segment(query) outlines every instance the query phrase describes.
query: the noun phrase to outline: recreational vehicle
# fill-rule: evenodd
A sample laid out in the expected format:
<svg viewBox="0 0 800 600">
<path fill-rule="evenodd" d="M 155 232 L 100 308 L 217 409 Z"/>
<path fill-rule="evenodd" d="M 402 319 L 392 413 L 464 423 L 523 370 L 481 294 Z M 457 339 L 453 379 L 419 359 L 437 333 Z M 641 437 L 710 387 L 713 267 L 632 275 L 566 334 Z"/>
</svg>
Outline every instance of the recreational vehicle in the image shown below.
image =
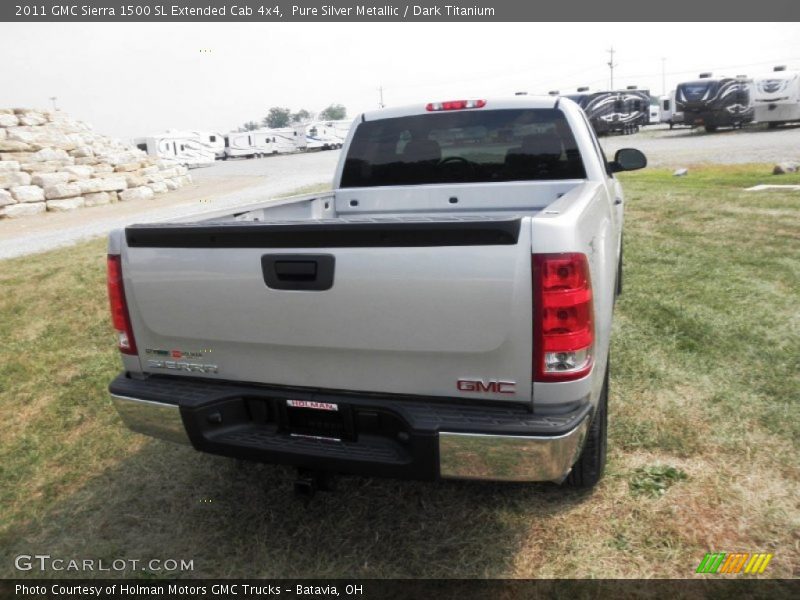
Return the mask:
<svg viewBox="0 0 800 600">
<path fill-rule="evenodd" d="M 291 127 L 266 129 L 257 130 L 270 138 L 272 145 L 273 153 L 291 153 L 307 149 L 306 130 L 306 126 L 302 125 L 291 126 Z"/>
<path fill-rule="evenodd" d="M 565 96 L 577 103 L 584 111 L 597 134 L 614 133 L 630 134 L 638 131 L 639 127 L 649 123 L 649 112 L 650 96 L 648 90 L 640 90 L 633 86 L 623 91 L 603 91 L 591 92 L 585 87 L 578 88 L 577 93 Z"/>
<path fill-rule="evenodd" d="M 714 132 L 720 127 L 740 127 L 754 120 L 754 104 L 753 81 L 745 76 L 713 78 L 711 73 L 701 73 L 698 80 L 681 83 L 676 87 L 676 109 L 683 112 L 684 122 L 692 127 L 703 126 L 707 132 Z"/>
<path fill-rule="evenodd" d="M 200 131 L 191 131 L 190 133 L 206 142 L 210 148 L 214 151 L 216 160 L 224 157 L 225 153 L 224 136 L 218 132 Z"/>
<path fill-rule="evenodd" d="M 215 149 L 211 144 L 207 135 L 192 131 L 182 131 L 170 130 L 164 133 L 133 139 L 134 143 L 139 149 L 159 158 L 172 159 L 189 167 L 205 166 L 215 163 Z"/>
<path fill-rule="evenodd" d="M 669 94 L 660 97 L 660 121 L 669 125 L 670 130 L 676 125 L 683 124 L 683 113 L 675 109 L 675 101 L 676 91 L 672 90 Z"/>
<path fill-rule="evenodd" d="M 800 122 L 800 71 L 787 71 L 785 66 L 777 66 L 768 76 L 760 77 L 755 80 L 755 121 L 760 122 L 766 122 L 771 129 L 788 122 Z"/>
<path fill-rule="evenodd" d="M 256 131 L 232 132 L 224 136 L 225 152 L 225 158 L 253 158 L 267 155 L 277 153 L 276 145 L 274 143 L 271 136 L 264 130 L 254 130 Z"/>
<path fill-rule="evenodd" d="M 318 149 L 324 150 L 341 148 L 348 134 L 352 120 L 338 120 L 336 121 L 319 121 L 310 123 L 306 125 L 307 150 Z"/>
</svg>

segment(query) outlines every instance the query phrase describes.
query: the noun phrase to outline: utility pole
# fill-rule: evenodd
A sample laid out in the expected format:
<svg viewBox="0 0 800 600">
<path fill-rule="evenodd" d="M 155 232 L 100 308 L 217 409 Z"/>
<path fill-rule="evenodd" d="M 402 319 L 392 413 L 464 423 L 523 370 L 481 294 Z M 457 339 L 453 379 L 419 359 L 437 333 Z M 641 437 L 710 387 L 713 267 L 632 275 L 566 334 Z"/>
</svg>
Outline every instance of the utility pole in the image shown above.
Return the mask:
<svg viewBox="0 0 800 600">
<path fill-rule="evenodd" d="M 666 95 L 665 74 L 665 64 L 666 58 L 662 56 L 661 60 L 662 64 L 662 96 Z"/>
<path fill-rule="evenodd" d="M 56 103 L 57 97 L 55 96 L 49 98 L 51 101 L 53 105 L 53 109 L 54 111 L 58 110 L 57 107 Z"/>
<path fill-rule="evenodd" d="M 614 67 L 617 66 L 614 62 L 614 55 L 615 51 L 613 45 L 607 52 L 609 53 L 610 57 L 608 64 L 610 71 L 610 90 L 614 90 Z"/>
<path fill-rule="evenodd" d="M 379 108 L 383 108 L 385 107 L 383 95 L 383 88 L 381 84 L 378 89 L 379 93 Z"/>
</svg>

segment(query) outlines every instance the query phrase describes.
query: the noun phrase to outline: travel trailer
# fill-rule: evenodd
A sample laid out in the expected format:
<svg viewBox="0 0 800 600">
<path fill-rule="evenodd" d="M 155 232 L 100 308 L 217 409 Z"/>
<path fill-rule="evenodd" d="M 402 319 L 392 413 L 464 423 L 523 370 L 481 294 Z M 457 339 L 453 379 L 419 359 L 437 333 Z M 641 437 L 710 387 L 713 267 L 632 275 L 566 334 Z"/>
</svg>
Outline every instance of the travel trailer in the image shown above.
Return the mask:
<svg viewBox="0 0 800 600">
<path fill-rule="evenodd" d="M 219 159 L 223 158 L 225 154 L 224 135 L 217 132 L 203 131 L 192 131 L 188 133 L 193 134 L 206 142 L 211 147 L 215 154 L 215 158 Z"/>
<path fill-rule="evenodd" d="M 653 124 L 657 124 L 661 122 L 661 113 L 659 104 L 651 104 L 649 110 L 649 119 L 648 124 L 652 125 Z"/>
<path fill-rule="evenodd" d="M 225 159 L 230 158 L 254 158 L 277 153 L 276 146 L 272 140 L 272 138 L 265 130 L 253 130 L 255 131 L 236 132 L 232 132 L 224 136 L 225 152 Z"/>
<path fill-rule="evenodd" d="M 793 122 L 800 122 L 800 71 L 787 71 L 785 66 L 776 66 L 769 75 L 755 78 L 755 120 L 760 123 L 766 122 L 769 128 L 774 128 L 782 124 Z"/>
<path fill-rule="evenodd" d="M 215 148 L 209 140 L 209 135 L 193 131 L 186 131 L 168 130 L 167 132 L 134 139 L 133 141 L 136 146 L 150 155 L 162 158 L 175 160 L 189 167 L 195 167 L 211 165 L 216 161 Z"/>
<path fill-rule="evenodd" d="M 676 125 L 683 124 L 683 113 L 675 109 L 675 99 L 676 91 L 672 90 L 669 94 L 660 97 L 660 121 L 669 125 L 670 130 Z"/>
<path fill-rule="evenodd" d="M 336 121 L 318 121 L 307 124 L 305 129 L 307 145 L 307 150 L 319 149 L 324 150 L 341 148 L 349 131 L 352 120 L 338 120 Z"/>
<path fill-rule="evenodd" d="M 273 153 L 278 153 L 283 154 L 306 150 L 308 143 L 306 137 L 306 125 L 296 125 L 290 127 L 266 129 L 257 130 L 267 135 L 271 139 L 273 146 Z"/>
<path fill-rule="evenodd" d="M 634 133 L 642 126 L 649 122 L 649 114 L 650 96 L 648 90 L 640 90 L 631 85 L 628 89 L 619 91 L 600 91 L 592 92 L 586 87 L 579 87 L 576 94 L 565 95 L 576 103 L 584 110 L 597 135 L 616 132 L 624 134 Z"/>
<path fill-rule="evenodd" d="M 698 80 L 681 83 L 676 88 L 676 109 L 683 112 L 684 123 L 693 127 L 702 125 L 707 132 L 714 132 L 720 127 L 740 127 L 754 120 L 754 96 L 753 81 L 745 76 L 714 78 L 711 73 L 701 73 Z"/>
</svg>

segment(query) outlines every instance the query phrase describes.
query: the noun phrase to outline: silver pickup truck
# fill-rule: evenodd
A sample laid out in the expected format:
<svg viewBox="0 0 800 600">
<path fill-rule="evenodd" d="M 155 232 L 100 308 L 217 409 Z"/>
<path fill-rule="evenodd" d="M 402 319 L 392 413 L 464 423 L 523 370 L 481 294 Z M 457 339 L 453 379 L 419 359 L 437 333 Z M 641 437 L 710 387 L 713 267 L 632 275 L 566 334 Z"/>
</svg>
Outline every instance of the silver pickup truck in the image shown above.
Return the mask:
<svg viewBox="0 0 800 600">
<path fill-rule="evenodd" d="M 357 116 L 344 146 L 330 193 L 250 206 L 188 222 L 133 225 L 111 233 L 108 248 L 108 285 L 124 370 L 110 385 L 110 394 L 125 423 L 136 432 L 192 445 L 197 450 L 241 459 L 293 465 L 310 474 L 343 473 L 418 479 L 445 478 L 560 482 L 579 487 L 592 487 L 602 475 L 606 452 L 609 347 L 614 300 L 621 286 L 623 195 L 614 172 L 644 167 L 647 159 L 636 149 L 623 149 L 608 163 L 582 110 L 567 98 L 525 96 L 499 100 L 460 100 L 378 110 Z"/>
</svg>

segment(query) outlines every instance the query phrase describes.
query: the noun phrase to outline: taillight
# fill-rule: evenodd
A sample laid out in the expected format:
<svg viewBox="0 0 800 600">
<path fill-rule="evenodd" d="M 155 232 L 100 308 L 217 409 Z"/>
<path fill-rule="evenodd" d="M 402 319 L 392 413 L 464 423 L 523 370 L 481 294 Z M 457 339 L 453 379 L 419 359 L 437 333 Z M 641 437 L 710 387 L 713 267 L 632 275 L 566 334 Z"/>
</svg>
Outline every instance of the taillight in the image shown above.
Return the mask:
<svg viewBox="0 0 800 600">
<path fill-rule="evenodd" d="M 426 104 L 426 111 L 458 110 L 476 108 L 483 108 L 486 104 L 486 100 L 481 99 L 479 100 L 456 100 L 440 102 L 434 102 Z"/>
<path fill-rule="evenodd" d="M 120 255 L 107 255 L 107 283 L 113 326 L 118 335 L 118 346 L 121 353 L 135 355 L 137 351 L 125 297 L 122 274 L 121 259 Z"/>
<path fill-rule="evenodd" d="M 534 308 L 533 313 L 534 345 L 532 374 L 534 381 L 560 381 L 577 379 L 586 375 L 592 368 L 594 333 L 592 294 L 590 272 L 586 255 L 578 253 L 538 254 L 532 256 L 533 296 Z"/>
</svg>

